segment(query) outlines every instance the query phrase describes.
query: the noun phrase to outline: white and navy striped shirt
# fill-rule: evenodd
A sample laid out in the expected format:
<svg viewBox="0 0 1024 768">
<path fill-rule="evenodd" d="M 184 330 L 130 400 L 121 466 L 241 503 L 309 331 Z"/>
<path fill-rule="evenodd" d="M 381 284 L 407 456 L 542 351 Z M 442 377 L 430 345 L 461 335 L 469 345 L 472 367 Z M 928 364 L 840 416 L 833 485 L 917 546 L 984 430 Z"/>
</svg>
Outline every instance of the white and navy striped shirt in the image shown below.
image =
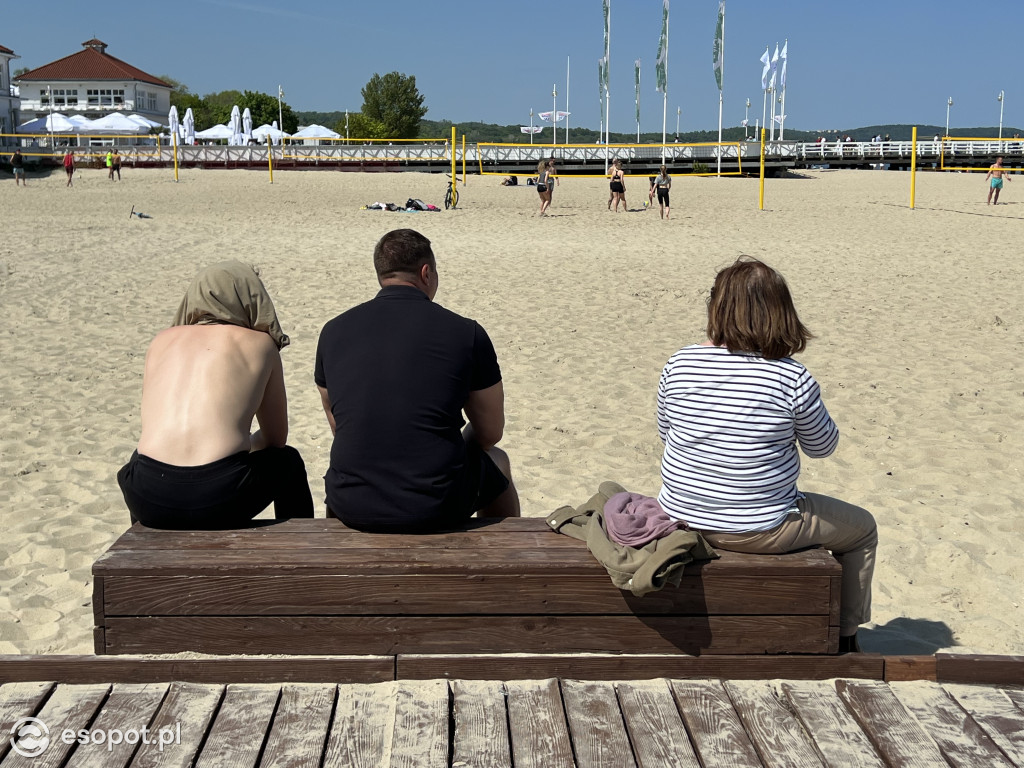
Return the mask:
<svg viewBox="0 0 1024 768">
<path fill-rule="evenodd" d="M 780 524 L 801 496 L 796 486 L 800 465 L 797 442 L 807 456 L 824 458 L 835 450 L 840 434 L 821 400 L 819 386 L 803 365 L 790 358 L 771 360 L 753 354 L 731 353 L 725 348 L 695 345 L 681 349 L 670 358 L 662 373 L 658 393 L 658 429 L 665 446 L 662 464 L 662 487 L 657 498 L 667 514 L 699 530 L 727 532 L 749 532 L 770 530 Z"/>
</svg>

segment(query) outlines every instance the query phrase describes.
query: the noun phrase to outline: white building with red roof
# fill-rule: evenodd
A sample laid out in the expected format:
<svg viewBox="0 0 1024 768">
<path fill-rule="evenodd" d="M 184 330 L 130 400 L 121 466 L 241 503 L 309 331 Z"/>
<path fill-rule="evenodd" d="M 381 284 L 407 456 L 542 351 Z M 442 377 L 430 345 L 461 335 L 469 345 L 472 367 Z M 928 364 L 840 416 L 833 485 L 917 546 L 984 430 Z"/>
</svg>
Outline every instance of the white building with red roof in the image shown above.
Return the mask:
<svg viewBox="0 0 1024 768">
<path fill-rule="evenodd" d="M 82 43 L 83 50 L 19 75 L 16 80 L 20 87 L 22 120 L 46 116 L 51 110 L 68 116 L 79 115 L 92 119 L 118 111 L 138 114 L 166 125 L 170 104 L 171 85 L 156 77 L 107 53 L 107 45 L 96 38 Z"/>
<path fill-rule="evenodd" d="M 10 67 L 10 61 L 18 57 L 14 51 L 0 44 L 0 134 L 7 134 L 14 133 L 14 129 L 18 122 L 18 114 L 20 107 L 20 101 L 17 95 L 18 90 L 12 83 Z M 0 144 L 12 142 L 11 137 L 0 138 Z"/>
</svg>

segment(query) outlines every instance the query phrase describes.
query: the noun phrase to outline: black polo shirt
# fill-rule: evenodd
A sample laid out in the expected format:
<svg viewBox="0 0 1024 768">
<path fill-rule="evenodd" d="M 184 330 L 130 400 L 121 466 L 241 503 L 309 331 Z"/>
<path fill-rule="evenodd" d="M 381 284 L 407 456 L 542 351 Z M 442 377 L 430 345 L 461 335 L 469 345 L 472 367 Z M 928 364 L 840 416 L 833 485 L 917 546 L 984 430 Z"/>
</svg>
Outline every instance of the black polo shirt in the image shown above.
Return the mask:
<svg viewBox="0 0 1024 768">
<path fill-rule="evenodd" d="M 461 412 L 471 391 L 485 389 L 502 381 L 492 342 L 479 324 L 441 307 L 414 286 L 391 286 L 383 288 L 373 300 L 355 307 L 328 322 L 321 331 L 316 355 L 315 382 L 327 389 L 336 426 L 330 466 L 325 477 L 327 507 L 344 521 L 355 526 L 424 525 L 450 511 L 464 467 L 466 448 L 460 432 L 465 423 Z"/>
</svg>

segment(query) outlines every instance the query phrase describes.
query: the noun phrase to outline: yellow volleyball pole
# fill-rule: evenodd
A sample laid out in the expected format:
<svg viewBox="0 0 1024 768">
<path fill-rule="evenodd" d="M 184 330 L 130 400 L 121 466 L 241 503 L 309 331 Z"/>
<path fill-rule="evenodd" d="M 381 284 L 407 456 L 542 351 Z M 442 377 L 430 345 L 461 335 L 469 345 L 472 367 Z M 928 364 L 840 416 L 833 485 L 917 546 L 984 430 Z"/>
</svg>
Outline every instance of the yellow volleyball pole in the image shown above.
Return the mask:
<svg viewBox="0 0 1024 768">
<path fill-rule="evenodd" d="M 267 136 L 268 158 L 268 165 L 269 171 L 270 183 L 273 184 L 273 174 L 272 157 L 273 151 L 270 133 L 268 131 Z"/>
<path fill-rule="evenodd" d="M 765 171 L 765 141 L 766 131 L 762 127 L 761 135 L 760 158 L 760 182 L 759 205 L 759 210 L 764 210 L 764 193 Z"/>
<path fill-rule="evenodd" d="M 917 142 L 917 126 L 912 128 L 912 149 L 911 172 L 911 182 L 910 207 L 913 211 L 915 207 L 916 195 L 916 164 Z"/>
<path fill-rule="evenodd" d="M 179 177 L 178 172 L 178 166 L 177 143 L 177 132 L 175 129 L 173 140 L 173 151 L 174 171 L 175 181 L 177 182 Z"/>
<path fill-rule="evenodd" d="M 451 141 L 450 145 L 451 149 L 451 180 L 453 191 L 454 192 L 455 185 L 457 181 L 456 156 L 456 127 L 452 125 L 451 132 Z"/>
<path fill-rule="evenodd" d="M 466 183 L 466 138 L 464 133 L 462 136 L 462 183 L 464 187 Z"/>
</svg>

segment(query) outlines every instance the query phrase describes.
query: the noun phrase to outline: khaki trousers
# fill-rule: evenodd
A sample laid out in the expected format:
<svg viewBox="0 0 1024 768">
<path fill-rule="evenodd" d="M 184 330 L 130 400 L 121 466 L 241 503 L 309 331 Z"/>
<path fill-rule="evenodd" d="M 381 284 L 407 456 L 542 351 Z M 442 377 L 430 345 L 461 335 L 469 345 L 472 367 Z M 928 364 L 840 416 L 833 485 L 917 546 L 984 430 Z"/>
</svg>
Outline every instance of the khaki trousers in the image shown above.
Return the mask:
<svg viewBox="0 0 1024 768">
<path fill-rule="evenodd" d="M 878 537 L 875 520 L 870 512 L 854 505 L 823 495 L 808 493 L 797 504 L 800 513 L 791 513 L 780 525 L 768 531 L 747 533 L 729 533 L 702 531 L 702 535 L 712 546 L 720 549 L 747 553 L 780 554 L 816 546 L 830 550 L 842 566 L 840 636 L 854 635 L 859 625 L 871 620 L 871 586 Z"/>
</svg>

